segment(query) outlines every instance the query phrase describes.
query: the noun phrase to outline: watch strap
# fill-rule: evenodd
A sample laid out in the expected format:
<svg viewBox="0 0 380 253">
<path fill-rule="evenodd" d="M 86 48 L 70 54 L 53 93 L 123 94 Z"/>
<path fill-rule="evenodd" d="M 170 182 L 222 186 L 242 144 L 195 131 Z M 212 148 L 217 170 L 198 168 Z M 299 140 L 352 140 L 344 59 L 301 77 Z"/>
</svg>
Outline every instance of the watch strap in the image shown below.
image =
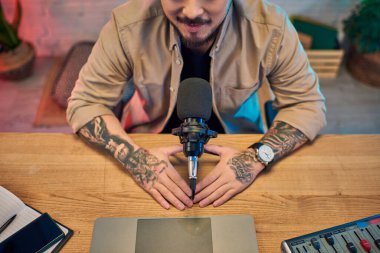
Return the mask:
<svg viewBox="0 0 380 253">
<path fill-rule="evenodd" d="M 257 142 L 253 144 L 248 147 L 249 148 L 255 149 L 259 149 L 263 144 L 264 146 L 264 144 L 260 142 Z"/>
</svg>

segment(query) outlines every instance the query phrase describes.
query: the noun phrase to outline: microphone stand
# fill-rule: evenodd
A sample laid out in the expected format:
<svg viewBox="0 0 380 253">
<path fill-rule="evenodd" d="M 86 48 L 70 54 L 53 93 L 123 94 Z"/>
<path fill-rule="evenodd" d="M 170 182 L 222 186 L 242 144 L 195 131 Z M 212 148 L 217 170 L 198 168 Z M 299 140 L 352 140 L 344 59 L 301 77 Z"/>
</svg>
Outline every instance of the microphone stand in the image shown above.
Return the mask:
<svg viewBox="0 0 380 253">
<path fill-rule="evenodd" d="M 209 129 L 204 119 L 200 118 L 186 118 L 182 124 L 178 128 L 172 129 L 172 134 L 178 136 L 179 136 L 180 142 L 183 146 L 183 151 L 186 157 L 188 157 L 188 170 L 190 182 L 190 187 L 192 190 L 192 199 L 194 199 L 196 188 L 196 184 L 198 164 L 198 159 L 202 154 L 204 150 L 204 145 L 208 142 L 210 138 L 214 138 L 217 137 L 217 132 Z"/>
</svg>

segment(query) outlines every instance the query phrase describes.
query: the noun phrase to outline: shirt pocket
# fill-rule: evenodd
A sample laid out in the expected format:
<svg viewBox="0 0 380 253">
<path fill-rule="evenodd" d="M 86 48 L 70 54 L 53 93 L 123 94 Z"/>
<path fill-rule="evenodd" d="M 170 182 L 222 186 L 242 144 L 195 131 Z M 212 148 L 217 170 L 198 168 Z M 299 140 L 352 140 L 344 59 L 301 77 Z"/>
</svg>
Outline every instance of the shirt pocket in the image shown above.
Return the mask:
<svg viewBox="0 0 380 253">
<path fill-rule="evenodd" d="M 233 114 L 242 106 L 244 102 L 248 99 L 257 91 L 259 87 L 259 83 L 257 83 L 253 85 L 253 86 L 245 88 L 237 88 L 229 86 L 221 87 L 220 86 L 219 94 L 219 98 L 217 98 L 217 103 L 216 103 L 219 110 L 222 114 Z"/>
</svg>

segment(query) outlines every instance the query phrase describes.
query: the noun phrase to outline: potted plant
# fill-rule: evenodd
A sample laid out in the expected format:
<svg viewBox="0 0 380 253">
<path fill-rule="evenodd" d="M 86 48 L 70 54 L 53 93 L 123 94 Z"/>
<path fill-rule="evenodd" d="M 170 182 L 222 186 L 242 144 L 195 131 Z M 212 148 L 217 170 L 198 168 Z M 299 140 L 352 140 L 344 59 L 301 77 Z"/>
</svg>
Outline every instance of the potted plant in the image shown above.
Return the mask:
<svg viewBox="0 0 380 253">
<path fill-rule="evenodd" d="M 344 22 L 344 32 L 351 45 L 349 51 L 347 61 L 347 68 L 348 70 L 354 78 L 365 83 L 380 87 L 380 0 L 362 0 L 357 6 L 351 14 Z"/>
<path fill-rule="evenodd" d="M 0 1 L 0 78 L 5 79 L 15 80 L 19 80 L 29 76 L 32 72 L 33 63 L 35 58 L 35 51 L 33 47 L 30 43 L 23 41 L 18 35 L 18 30 L 20 23 L 22 15 L 22 11 L 20 1 L 16 0 L 15 11 L 13 18 L 13 22 L 8 22 L 4 15 L 2 6 Z"/>
</svg>

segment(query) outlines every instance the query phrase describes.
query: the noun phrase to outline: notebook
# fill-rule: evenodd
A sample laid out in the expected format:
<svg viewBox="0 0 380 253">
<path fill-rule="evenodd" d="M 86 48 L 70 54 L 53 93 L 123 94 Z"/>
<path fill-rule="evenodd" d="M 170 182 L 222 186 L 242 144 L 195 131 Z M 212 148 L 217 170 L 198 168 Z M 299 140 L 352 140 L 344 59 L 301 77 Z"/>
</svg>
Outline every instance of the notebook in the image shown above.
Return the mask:
<svg viewBox="0 0 380 253">
<path fill-rule="evenodd" d="M 0 235 L 0 243 L 6 239 L 34 220 L 42 215 L 42 213 L 29 206 L 24 203 L 16 196 L 5 188 L 0 185 L 0 226 L 5 223 L 12 217 L 16 214 L 15 218 L 6 228 Z M 58 252 L 69 239 L 72 235 L 73 231 L 69 228 L 56 221 L 55 221 L 59 228 L 63 231 L 65 236 L 60 241 L 56 243 L 45 252 L 53 253 Z"/>
<path fill-rule="evenodd" d="M 159 253 L 163 252 L 168 253 L 228 253 L 232 252 L 247 253 L 259 253 L 258 248 L 253 217 L 246 215 L 227 215 L 225 216 L 193 217 L 177 218 L 98 218 L 95 223 L 91 246 L 91 253 L 105 252 L 122 253 Z"/>
</svg>

